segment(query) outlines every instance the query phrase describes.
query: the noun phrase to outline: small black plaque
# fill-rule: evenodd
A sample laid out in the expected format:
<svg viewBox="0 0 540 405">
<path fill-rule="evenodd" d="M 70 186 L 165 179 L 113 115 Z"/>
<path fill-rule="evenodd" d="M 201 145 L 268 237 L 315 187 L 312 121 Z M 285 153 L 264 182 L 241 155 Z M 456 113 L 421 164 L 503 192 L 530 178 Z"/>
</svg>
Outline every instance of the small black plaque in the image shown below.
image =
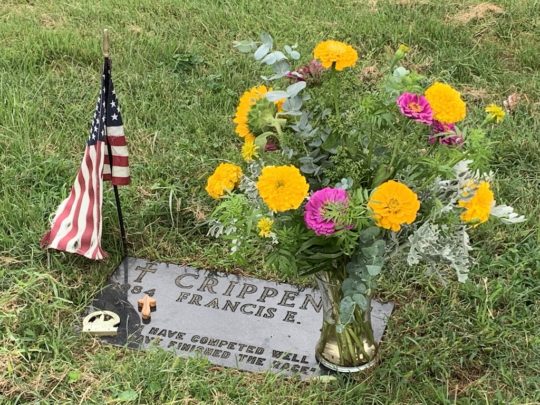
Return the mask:
<svg viewBox="0 0 540 405">
<path fill-rule="evenodd" d="M 303 378 L 324 374 L 313 355 L 322 322 L 322 307 L 320 294 L 317 289 L 297 287 L 293 285 L 163 263 L 150 262 L 144 259 L 126 258 L 112 276 L 110 282 L 95 299 L 89 311 L 100 309 L 113 311 L 120 315 L 121 321 L 117 336 L 101 338 L 111 343 L 136 348 L 146 348 L 155 344 L 180 356 L 185 357 L 200 355 L 218 365 L 256 372 L 270 371 L 287 375 L 299 374 Z M 392 303 L 382 304 L 373 300 L 372 321 L 376 340 L 380 341 L 393 307 Z M 137 310 L 137 301 L 147 293 L 157 300 L 157 310 L 151 314 L 151 321 L 144 325 Z"/>
</svg>

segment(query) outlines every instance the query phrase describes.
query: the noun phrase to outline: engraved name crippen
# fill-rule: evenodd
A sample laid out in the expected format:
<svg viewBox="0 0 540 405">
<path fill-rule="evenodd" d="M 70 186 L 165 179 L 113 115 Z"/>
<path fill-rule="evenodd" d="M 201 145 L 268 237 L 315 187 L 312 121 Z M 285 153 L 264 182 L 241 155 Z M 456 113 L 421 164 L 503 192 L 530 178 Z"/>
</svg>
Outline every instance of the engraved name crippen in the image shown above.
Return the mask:
<svg viewBox="0 0 540 405">
<path fill-rule="evenodd" d="M 175 284 L 180 290 L 176 302 L 193 305 L 252 316 L 261 317 L 270 319 L 279 316 L 284 322 L 299 323 L 296 318 L 298 311 L 305 311 L 312 307 L 316 312 L 320 312 L 322 308 L 322 299 L 311 293 L 285 289 L 281 291 L 273 287 L 256 285 L 247 281 L 235 280 L 210 274 L 203 275 L 193 270 L 180 275 L 175 278 Z M 278 315 L 280 309 L 285 312 Z"/>
</svg>

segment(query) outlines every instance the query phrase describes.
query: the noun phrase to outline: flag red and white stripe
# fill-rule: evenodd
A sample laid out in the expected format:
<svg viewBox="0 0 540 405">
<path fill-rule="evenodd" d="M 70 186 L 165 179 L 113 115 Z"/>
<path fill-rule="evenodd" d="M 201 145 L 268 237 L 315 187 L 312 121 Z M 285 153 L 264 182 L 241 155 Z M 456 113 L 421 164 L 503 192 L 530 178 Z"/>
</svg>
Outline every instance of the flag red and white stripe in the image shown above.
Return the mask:
<svg viewBox="0 0 540 405">
<path fill-rule="evenodd" d="M 43 248 L 50 248 L 82 255 L 90 259 L 97 260 L 102 259 L 108 255 L 101 247 L 102 220 L 103 180 L 111 180 L 113 185 L 125 185 L 130 183 L 127 146 L 123 130 L 123 125 L 110 73 L 110 60 L 106 58 L 102 78 L 100 94 L 98 98 L 90 132 L 83 159 L 77 177 L 68 197 L 61 203 L 56 212 L 50 230 L 42 237 L 41 244 Z M 111 147 L 112 157 L 112 177 L 109 161 L 108 147 L 106 143 L 108 138 Z"/>
</svg>

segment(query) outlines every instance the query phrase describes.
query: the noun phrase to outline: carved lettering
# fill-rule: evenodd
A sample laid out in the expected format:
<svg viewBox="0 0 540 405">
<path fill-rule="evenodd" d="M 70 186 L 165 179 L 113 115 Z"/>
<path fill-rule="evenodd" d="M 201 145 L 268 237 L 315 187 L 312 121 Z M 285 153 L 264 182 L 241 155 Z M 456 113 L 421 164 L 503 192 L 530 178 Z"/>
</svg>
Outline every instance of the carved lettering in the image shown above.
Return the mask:
<svg viewBox="0 0 540 405">
<path fill-rule="evenodd" d="M 191 294 L 192 293 L 185 292 L 181 292 L 176 301 L 178 302 L 182 302 L 183 300 L 188 298 Z"/>
<path fill-rule="evenodd" d="M 189 300 L 189 304 L 190 304 L 201 306 L 200 301 L 203 297 L 202 296 L 197 294 L 193 294 L 193 295 L 190 301 Z"/>
<path fill-rule="evenodd" d="M 225 292 L 222 294 L 225 296 L 230 296 L 232 291 L 234 288 L 238 283 L 237 281 L 230 280 L 229 285 Z"/>
<path fill-rule="evenodd" d="M 273 318 L 277 309 L 275 308 L 267 308 L 267 310 L 266 314 L 263 315 L 264 318 L 268 318 L 269 319 Z"/>
<path fill-rule="evenodd" d="M 238 307 L 240 303 L 239 301 L 235 301 L 234 304 L 229 300 L 226 300 L 223 310 L 231 309 L 231 312 L 235 312 Z"/>
<path fill-rule="evenodd" d="M 237 298 L 245 298 L 245 295 L 248 294 L 254 294 L 257 290 L 258 289 L 255 285 L 247 283 L 244 283 L 244 285 L 241 290 Z"/>
<path fill-rule="evenodd" d="M 217 309 L 219 309 L 219 302 L 218 298 L 214 298 L 214 299 L 210 301 L 210 302 L 205 305 L 205 307 Z"/>
<path fill-rule="evenodd" d="M 247 315 L 253 315 L 253 311 L 249 312 L 248 311 L 244 309 L 249 306 L 254 307 L 256 307 L 256 305 L 252 304 L 245 304 L 241 306 L 240 309 L 241 312 Z"/>
<path fill-rule="evenodd" d="M 287 322 L 291 322 L 291 323 L 295 322 L 295 317 L 297 314 L 297 312 L 292 311 L 288 310 L 283 320 L 283 321 Z"/>
<path fill-rule="evenodd" d="M 310 294 L 306 294 L 304 301 L 300 307 L 300 309 L 306 310 L 308 302 L 311 303 L 311 304 L 318 314 L 321 311 L 322 307 L 322 299 L 321 297 L 318 303 L 316 303 L 314 297 Z"/>
<path fill-rule="evenodd" d="M 207 276 L 202 284 L 198 290 L 198 291 L 203 292 L 207 290 L 211 293 L 216 294 L 216 293 L 213 288 L 215 286 L 218 284 L 218 280 L 215 278 L 211 276 Z"/>
<path fill-rule="evenodd" d="M 278 290 L 274 288 L 270 287 L 264 287 L 263 291 L 260 297 L 257 301 L 261 302 L 265 302 L 266 298 L 270 298 L 275 297 L 278 295 Z"/>
<path fill-rule="evenodd" d="M 286 290 L 281 300 L 278 304 L 283 306 L 290 307 L 294 307 L 294 303 L 287 303 L 287 301 L 292 300 L 293 300 L 299 295 L 299 291 L 292 291 Z"/>
<path fill-rule="evenodd" d="M 181 288 L 188 289 L 193 288 L 193 285 L 186 285 L 182 284 L 182 280 L 187 277 L 192 277 L 196 279 L 200 278 L 198 274 L 194 274 L 186 273 L 187 274 L 178 275 L 180 276 L 176 277 L 175 282 L 176 285 Z"/>
</svg>

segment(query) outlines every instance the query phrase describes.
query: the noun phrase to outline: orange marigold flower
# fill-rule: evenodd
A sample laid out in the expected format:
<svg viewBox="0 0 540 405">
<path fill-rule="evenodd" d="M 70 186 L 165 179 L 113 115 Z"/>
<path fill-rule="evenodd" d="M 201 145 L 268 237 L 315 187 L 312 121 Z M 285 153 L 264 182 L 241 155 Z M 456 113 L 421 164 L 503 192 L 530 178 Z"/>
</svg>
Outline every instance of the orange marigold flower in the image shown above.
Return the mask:
<svg viewBox="0 0 540 405">
<path fill-rule="evenodd" d="M 400 230 L 402 224 L 411 224 L 416 218 L 420 205 L 417 195 L 405 185 L 394 180 L 390 180 L 382 184 L 374 190 L 369 199 L 368 206 L 372 211 L 374 220 L 376 221 L 377 226 L 396 232 Z"/>
<path fill-rule="evenodd" d="M 207 180 L 206 190 L 211 197 L 215 199 L 222 197 L 225 193 L 233 190 L 239 182 L 243 174 L 241 169 L 239 166 L 229 163 L 221 163 L 215 170 L 213 174 Z"/>
<path fill-rule="evenodd" d="M 233 121 L 236 124 L 235 131 L 238 135 L 248 141 L 254 141 L 256 135 L 251 132 L 249 125 L 249 115 L 252 108 L 259 100 L 265 99 L 267 93 L 272 90 L 264 85 L 256 86 L 244 92 L 240 98 Z M 275 104 L 279 112 L 280 111 L 285 100 L 279 100 L 275 102 Z"/>
<path fill-rule="evenodd" d="M 466 115 L 466 104 L 461 98 L 460 93 L 449 85 L 435 81 L 425 92 L 425 96 L 433 111 L 433 116 L 435 120 L 446 124 L 455 123 L 463 120 Z"/>
<path fill-rule="evenodd" d="M 475 188 L 474 194 L 471 198 L 459 200 L 458 204 L 460 207 L 465 208 L 465 211 L 460 215 L 461 221 L 478 224 L 486 222 L 489 218 L 492 208 L 495 202 L 493 193 L 490 188 L 490 184 L 486 181 L 481 181 Z M 463 196 L 468 197 L 469 193 L 468 193 Z"/>
<path fill-rule="evenodd" d="M 256 184 L 260 196 L 267 206 L 274 212 L 282 212 L 298 208 L 307 196 L 309 190 L 309 186 L 305 178 L 295 166 L 290 165 L 288 166 L 268 166 L 263 169 Z"/>
<path fill-rule="evenodd" d="M 358 59 L 358 55 L 355 49 L 351 46 L 342 42 L 333 40 L 327 40 L 317 44 L 313 52 L 314 58 L 319 60 L 324 68 L 330 68 L 334 64 L 334 66 L 337 71 L 341 71 L 345 68 L 355 66 Z"/>
</svg>

